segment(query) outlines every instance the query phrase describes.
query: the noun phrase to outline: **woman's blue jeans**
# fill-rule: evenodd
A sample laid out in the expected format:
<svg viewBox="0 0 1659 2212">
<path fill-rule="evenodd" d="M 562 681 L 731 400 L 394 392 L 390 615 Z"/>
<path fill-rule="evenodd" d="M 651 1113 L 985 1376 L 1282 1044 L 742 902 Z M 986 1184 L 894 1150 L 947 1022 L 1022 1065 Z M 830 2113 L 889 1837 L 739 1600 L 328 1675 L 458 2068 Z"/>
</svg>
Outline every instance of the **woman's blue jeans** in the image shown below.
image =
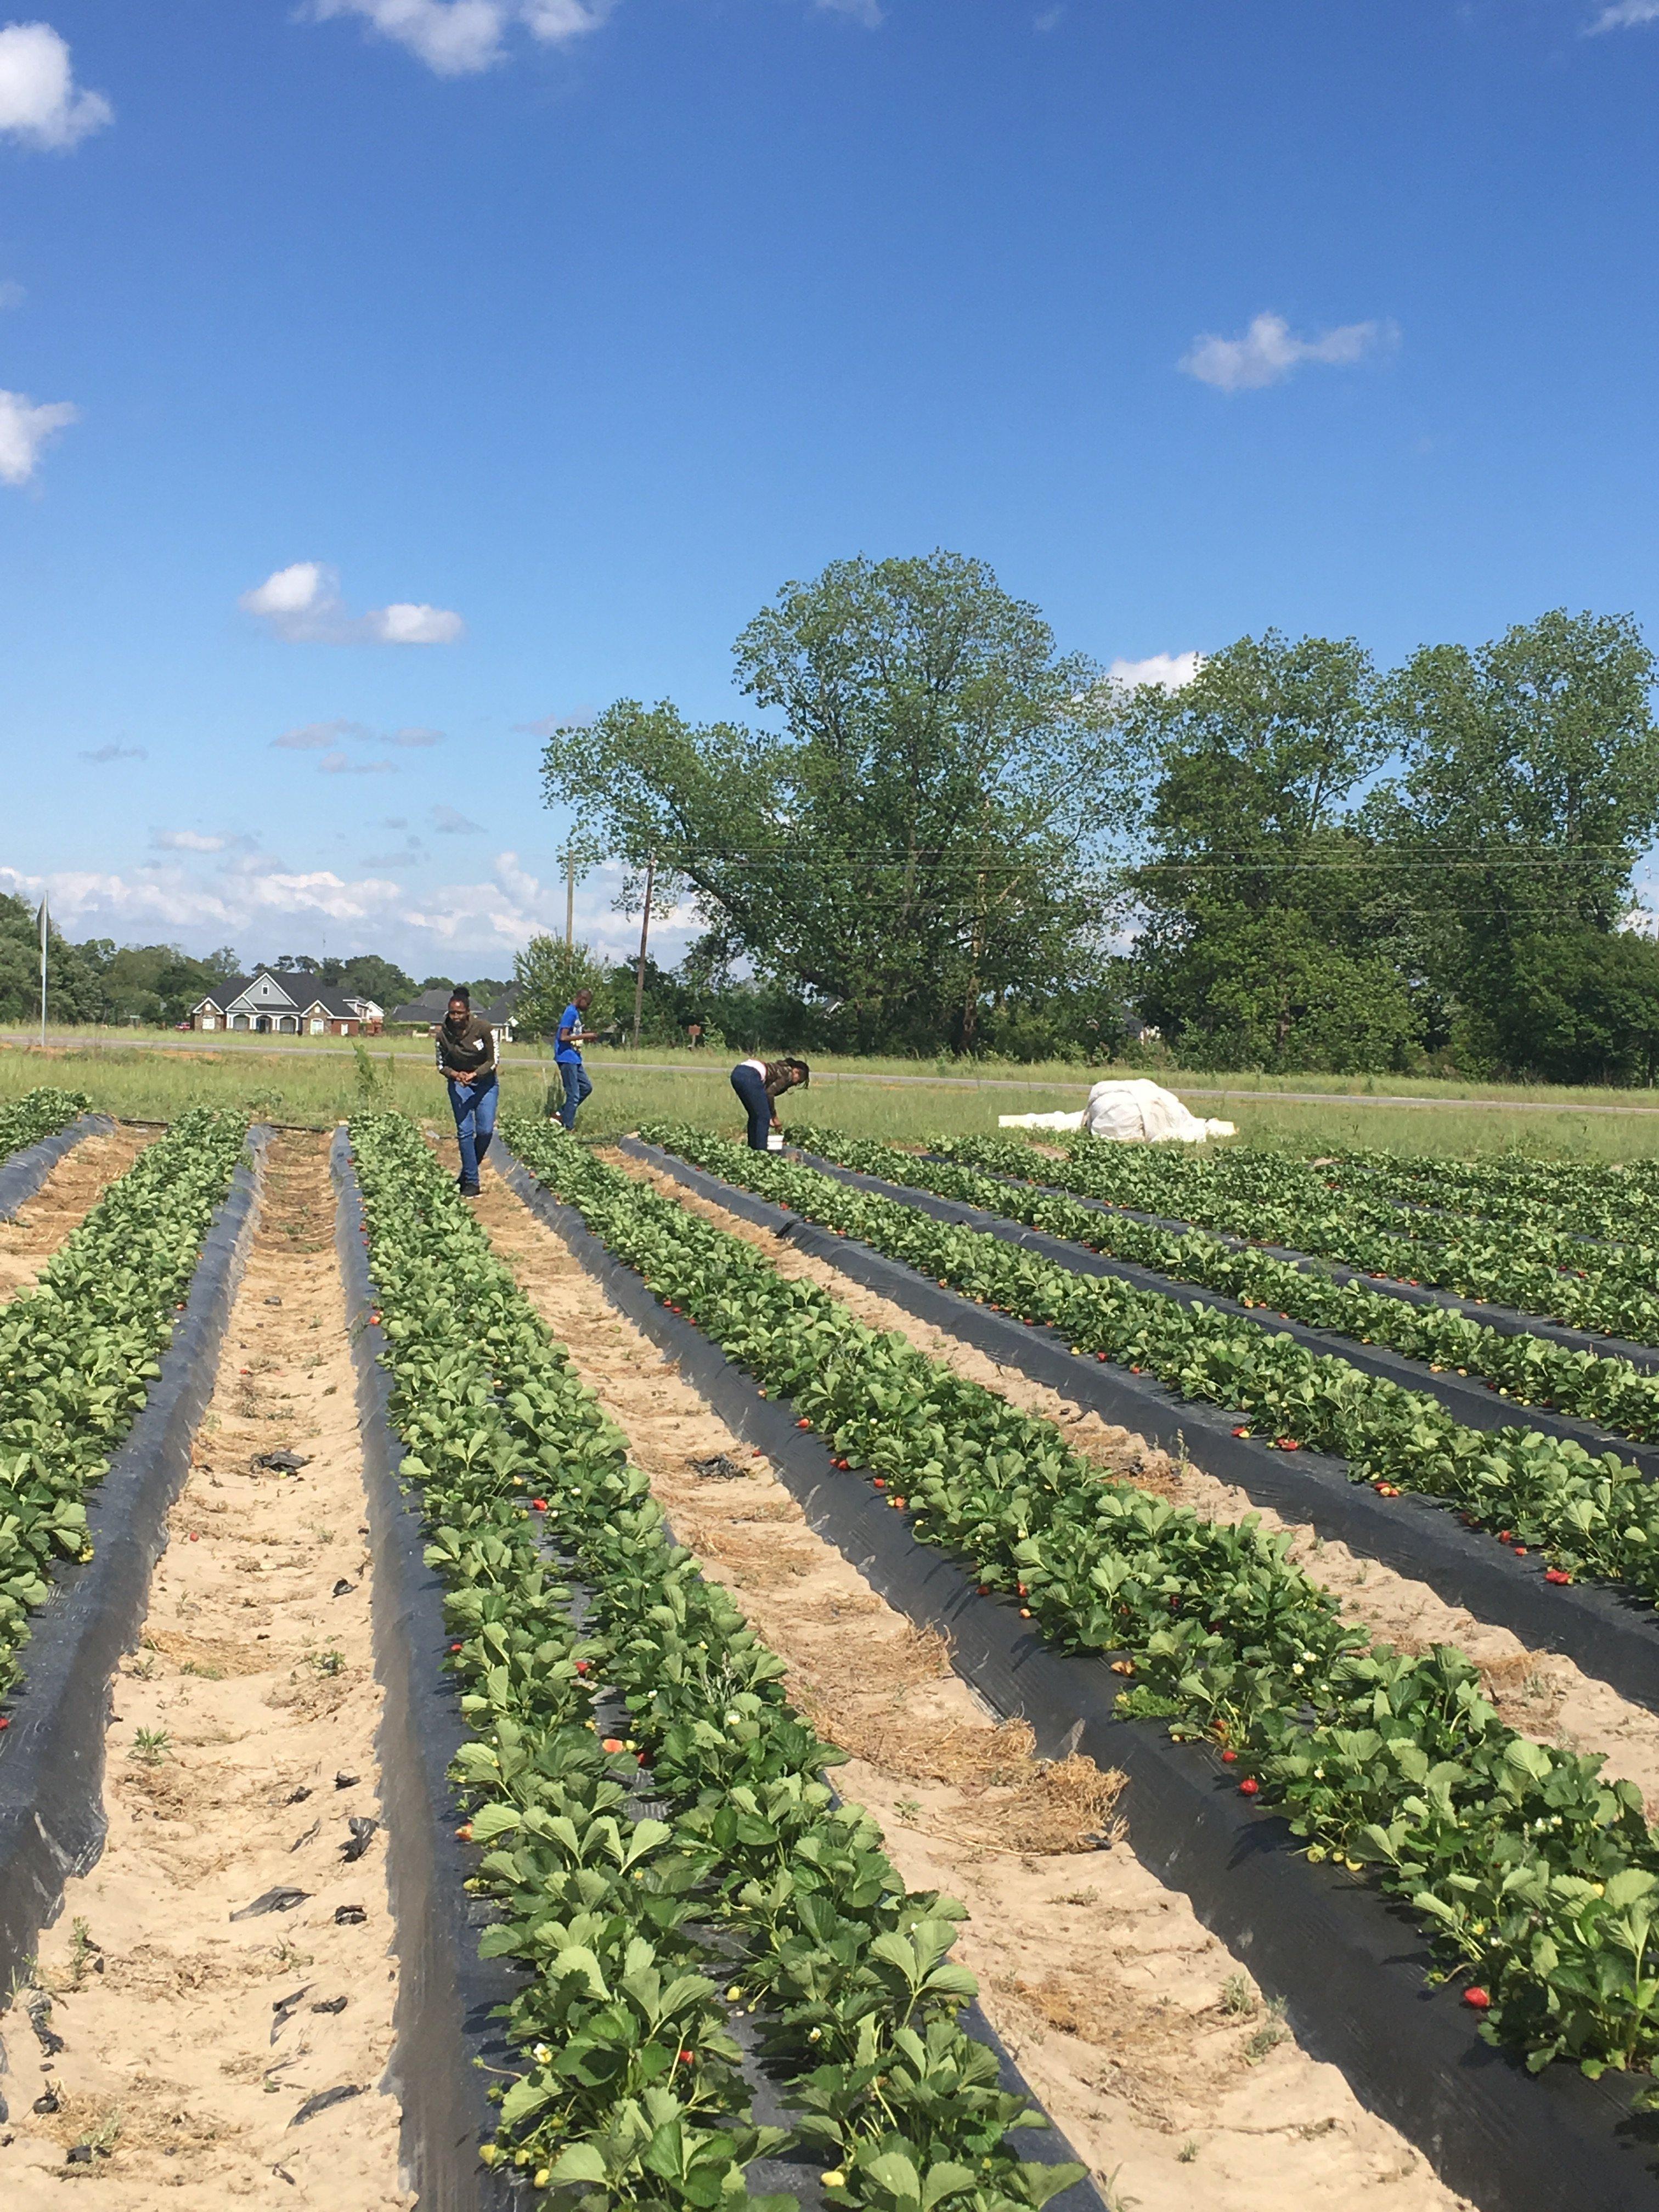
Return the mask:
<svg viewBox="0 0 1659 2212">
<path fill-rule="evenodd" d="M 567 1131 L 574 1131 L 577 1113 L 581 1104 L 592 1092 L 593 1087 L 580 1061 L 562 1061 L 558 1064 L 563 1088 L 563 1098 L 558 1116 Z"/>
<path fill-rule="evenodd" d="M 741 1064 L 732 1070 L 730 1082 L 748 1115 L 748 1147 L 763 1152 L 768 1150 L 768 1138 L 773 1110 L 762 1073 L 754 1067 Z"/>
<path fill-rule="evenodd" d="M 493 1073 L 463 1085 L 451 1078 L 447 1085 L 456 1125 L 462 1184 L 477 1186 L 479 1164 L 488 1151 L 495 1128 L 498 1103 L 498 1079 Z"/>
</svg>

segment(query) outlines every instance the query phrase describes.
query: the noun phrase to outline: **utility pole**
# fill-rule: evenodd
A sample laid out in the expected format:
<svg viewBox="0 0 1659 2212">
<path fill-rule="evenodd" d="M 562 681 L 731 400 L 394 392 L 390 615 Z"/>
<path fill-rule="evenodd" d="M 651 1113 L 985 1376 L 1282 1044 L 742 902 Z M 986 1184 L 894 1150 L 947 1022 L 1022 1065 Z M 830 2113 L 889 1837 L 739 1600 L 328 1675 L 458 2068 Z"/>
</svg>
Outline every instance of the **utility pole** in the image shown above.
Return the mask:
<svg viewBox="0 0 1659 2212">
<path fill-rule="evenodd" d="M 40 1044 L 43 1052 L 46 1043 L 47 999 L 47 955 L 49 921 L 46 900 L 44 892 L 39 910 L 40 950 Z"/>
<path fill-rule="evenodd" d="M 574 948 L 574 905 L 575 882 L 575 859 L 574 842 L 568 846 L 565 858 L 566 868 L 567 907 L 565 942 L 568 950 Z"/>
<path fill-rule="evenodd" d="M 654 875 L 654 852 L 647 855 L 647 861 L 640 949 L 636 970 L 636 982 L 632 1040 L 634 1049 L 639 1047 L 641 1027 L 645 967 Z"/>
</svg>

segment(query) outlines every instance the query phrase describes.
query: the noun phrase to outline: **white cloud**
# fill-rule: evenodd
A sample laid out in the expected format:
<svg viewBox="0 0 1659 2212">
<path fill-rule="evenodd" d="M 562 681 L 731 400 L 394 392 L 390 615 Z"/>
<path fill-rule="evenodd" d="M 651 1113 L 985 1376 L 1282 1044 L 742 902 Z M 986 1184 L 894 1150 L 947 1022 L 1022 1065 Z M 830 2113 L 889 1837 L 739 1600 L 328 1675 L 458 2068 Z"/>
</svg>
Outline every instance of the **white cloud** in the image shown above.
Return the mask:
<svg viewBox="0 0 1659 2212">
<path fill-rule="evenodd" d="M 544 43 L 558 45 L 585 36 L 600 28 L 614 11 L 619 0 L 521 0 L 521 14 L 532 34 Z"/>
<path fill-rule="evenodd" d="M 367 737 L 371 733 L 362 726 L 342 720 L 298 726 L 285 732 L 271 741 L 274 749 L 297 750 L 327 750 L 336 747 L 345 735 Z"/>
<path fill-rule="evenodd" d="M 112 743 L 93 750 L 82 750 L 79 757 L 91 764 L 106 765 L 128 759 L 148 760 L 147 748 L 140 747 L 126 747 Z"/>
<path fill-rule="evenodd" d="M 337 572 L 324 562 L 298 562 L 272 573 L 264 582 L 240 595 L 238 605 L 287 641 L 341 644 L 368 641 L 397 645 L 423 646 L 454 643 L 465 635 L 465 623 L 459 613 L 422 604 L 396 603 L 356 617 L 349 614 L 340 594 Z M 404 742 L 431 742 L 429 736 Z"/>
<path fill-rule="evenodd" d="M 553 879 L 544 887 L 512 851 L 498 853 L 479 882 L 444 882 L 429 856 L 414 854 L 420 869 L 411 882 L 401 853 L 363 863 L 361 875 L 345 877 L 332 868 L 297 869 L 237 838 L 226 852 L 212 856 L 173 851 L 130 872 L 62 871 L 43 877 L 0 866 L 0 887 L 35 904 L 46 891 L 54 916 L 72 939 L 106 934 L 125 941 L 178 940 L 198 952 L 228 942 L 239 945 L 249 963 L 286 944 L 304 942 L 307 929 L 325 929 L 329 951 L 374 951 L 399 961 L 415 973 L 453 972 L 456 956 L 490 973 L 538 933 L 562 933 L 564 888 L 550 860 Z M 576 921 L 580 935 L 607 958 L 631 957 L 637 945 L 637 921 L 621 917 L 610 906 L 621 883 L 621 870 L 606 865 L 578 893 Z M 653 925 L 653 943 L 665 962 L 677 958 L 698 927 L 689 911 Z"/>
<path fill-rule="evenodd" d="M 501 58 L 501 40 L 509 10 L 501 0 L 313 0 L 309 13 L 315 21 L 348 15 L 363 18 L 381 35 L 405 47 L 439 75 L 472 75 L 488 69 Z"/>
<path fill-rule="evenodd" d="M 884 19 L 878 0 L 816 0 L 817 6 L 823 10 L 845 15 L 872 28 L 879 27 Z"/>
<path fill-rule="evenodd" d="M 434 806 L 431 817 L 434 827 L 441 833 L 453 835 L 470 835 L 481 834 L 482 827 L 471 820 L 453 806 L 441 804 Z"/>
<path fill-rule="evenodd" d="M 56 432 L 79 419 L 79 410 L 70 403 L 35 404 L 23 394 L 0 389 L 0 482 L 21 487 L 33 477 L 42 447 Z"/>
<path fill-rule="evenodd" d="M 153 831 L 150 842 L 153 848 L 161 850 L 203 854 L 212 854 L 225 850 L 234 841 L 226 835 L 200 833 L 188 830 L 161 830 Z"/>
<path fill-rule="evenodd" d="M 1213 334 L 1200 335 L 1178 366 L 1197 380 L 1226 392 L 1261 388 L 1280 381 L 1304 363 L 1351 367 L 1370 354 L 1398 343 L 1398 329 L 1390 322 L 1369 321 L 1336 327 L 1310 341 L 1295 337 L 1283 317 L 1270 312 L 1257 314 L 1243 337 L 1230 339 Z"/>
<path fill-rule="evenodd" d="M 544 45 L 563 46 L 599 30 L 613 12 L 619 0 L 313 0 L 308 13 L 314 21 L 349 15 L 363 20 L 380 35 L 404 47 L 440 76 L 459 76 L 486 71 L 505 58 L 504 40 L 510 25 L 519 21 Z"/>
<path fill-rule="evenodd" d="M 10 23 L 0 29 L 0 133 L 9 133 L 25 144 L 50 150 L 66 150 L 113 118 L 110 103 L 100 94 L 77 89 L 74 84 L 70 48 L 61 36 L 46 22 Z"/>
<path fill-rule="evenodd" d="M 243 593 L 237 603 L 246 613 L 268 620 L 284 635 L 300 635 L 305 626 L 320 619 L 339 605 L 337 573 L 317 562 L 302 562 L 273 572 L 262 584 Z"/>
<path fill-rule="evenodd" d="M 384 759 L 355 763 L 343 751 L 334 751 L 325 755 L 319 763 L 319 773 L 328 775 L 376 775 L 398 772 L 394 763 Z"/>
<path fill-rule="evenodd" d="M 389 644 L 416 645 L 448 644 L 459 641 L 465 628 L 460 615 L 423 604 L 392 604 L 364 617 L 371 635 Z"/>
<path fill-rule="evenodd" d="M 1615 0 L 1615 4 L 1607 6 L 1598 18 L 1587 27 L 1590 35 L 1617 28 L 1639 27 L 1659 20 L 1659 0 Z"/>
<path fill-rule="evenodd" d="M 1107 683 L 1115 689 L 1131 690 L 1152 683 L 1172 693 L 1192 682 L 1200 665 L 1200 656 L 1195 649 L 1177 653 L 1156 653 L 1135 661 L 1121 658 L 1113 660 L 1107 672 Z"/>
</svg>

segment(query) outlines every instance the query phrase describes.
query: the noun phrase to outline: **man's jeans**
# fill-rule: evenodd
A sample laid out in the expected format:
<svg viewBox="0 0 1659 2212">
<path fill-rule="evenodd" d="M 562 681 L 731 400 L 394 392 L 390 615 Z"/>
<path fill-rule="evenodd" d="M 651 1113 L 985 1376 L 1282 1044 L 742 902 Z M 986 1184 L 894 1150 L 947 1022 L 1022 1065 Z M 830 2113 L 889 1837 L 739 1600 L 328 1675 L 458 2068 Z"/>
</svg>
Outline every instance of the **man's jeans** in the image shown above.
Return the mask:
<svg viewBox="0 0 1659 2212">
<path fill-rule="evenodd" d="M 477 1185 L 479 1164 L 488 1151 L 494 1132 L 498 1104 L 498 1079 L 493 1072 L 465 1085 L 450 1079 L 447 1086 L 456 1126 L 463 1186 Z"/>
<path fill-rule="evenodd" d="M 581 1104 L 591 1094 L 593 1087 L 580 1061 L 560 1061 L 558 1066 L 563 1086 L 563 1100 L 558 1116 L 567 1131 L 574 1131 L 577 1113 Z"/>
</svg>

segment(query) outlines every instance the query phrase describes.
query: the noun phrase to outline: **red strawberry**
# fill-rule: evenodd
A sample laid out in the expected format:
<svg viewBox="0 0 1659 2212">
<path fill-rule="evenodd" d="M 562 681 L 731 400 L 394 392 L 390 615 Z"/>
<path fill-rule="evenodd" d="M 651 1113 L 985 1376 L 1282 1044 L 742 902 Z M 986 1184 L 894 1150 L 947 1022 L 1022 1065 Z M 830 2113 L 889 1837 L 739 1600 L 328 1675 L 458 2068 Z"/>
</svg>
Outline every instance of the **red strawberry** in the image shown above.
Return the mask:
<svg viewBox="0 0 1659 2212">
<path fill-rule="evenodd" d="M 535 1498 L 531 1501 L 533 1509 L 541 1511 L 545 1511 L 547 1508 L 547 1501 L 544 1498 Z"/>
<path fill-rule="evenodd" d="M 1462 1993 L 1462 2002 L 1467 2005 L 1479 2011 L 1484 2011 L 1489 2008 L 1491 2002 L 1489 1992 L 1482 1987 L 1472 1986 Z"/>
<path fill-rule="evenodd" d="M 1247 1777 L 1238 1785 L 1240 1793 L 1250 1797 L 1259 1793 L 1259 1782 L 1254 1778 Z"/>
<path fill-rule="evenodd" d="M 1570 1584 L 1573 1578 L 1569 1572 L 1557 1568 L 1546 1569 L 1546 1581 L 1556 1584 Z"/>
<path fill-rule="evenodd" d="M 608 1754 L 620 1753 L 625 1747 L 622 1740 L 612 1737 L 602 1740 L 601 1748 Z"/>
<path fill-rule="evenodd" d="M 811 1423 L 807 1419 L 799 1419 L 795 1425 L 798 1429 L 804 1430 L 810 1428 Z"/>
<path fill-rule="evenodd" d="M 872 1478 L 873 1486 L 879 1488 L 885 1488 L 885 1479 L 878 1476 Z"/>
<path fill-rule="evenodd" d="M 1224 1749 L 1220 1755 L 1224 1763 L 1236 1763 L 1237 1757 L 1237 1752 L 1231 1749 Z"/>
</svg>

